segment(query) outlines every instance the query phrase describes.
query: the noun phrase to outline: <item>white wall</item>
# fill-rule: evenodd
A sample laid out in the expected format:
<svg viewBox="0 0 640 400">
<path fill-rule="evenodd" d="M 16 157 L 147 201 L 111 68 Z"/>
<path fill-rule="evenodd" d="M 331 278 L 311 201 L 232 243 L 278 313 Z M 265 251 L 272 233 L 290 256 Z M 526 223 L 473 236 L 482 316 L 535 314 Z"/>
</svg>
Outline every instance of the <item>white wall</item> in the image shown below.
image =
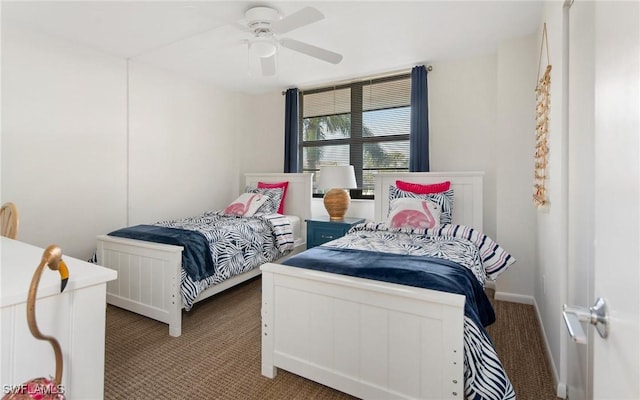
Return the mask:
<svg viewBox="0 0 640 400">
<path fill-rule="evenodd" d="M 496 240 L 516 258 L 517 262 L 499 278 L 496 284 L 496 298 L 531 303 L 534 295 L 534 275 L 537 262 L 535 240 L 536 212 L 532 202 L 533 170 L 534 165 L 533 152 L 535 145 L 535 95 L 534 91 L 537 68 L 537 38 L 534 34 L 504 42 L 499 48 L 497 73 L 498 77 L 496 147 L 496 209 L 497 225 Z"/>
<path fill-rule="evenodd" d="M 207 210 L 220 208 L 237 196 L 241 161 L 236 155 L 243 143 L 245 125 L 235 123 L 245 117 L 246 96 L 218 90 L 203 83 L 131 63 L 127 80 L 127 62 L 74 44 L 2 24 L 2 202 L 13 201 L 18 204 L 20 215 L 20 240 L 40 246 L 58 242 L 65 254 L 85 259 L 93 253 L 96 236 L 130 224 L 153 222 L 158 219 L 191 215 Z"/>
<path fill-rule="evenodd" d="M 130 104 L 129 152 L 130 162 L 129 175 L 130 225 L 147 223 L 163 219 L 172 219 L 197 215 L 207 210 L 213 210 L 233 200 L 239 194 L 236 188 L 240 160 L 233 156 L 241 145 L 239 128 L 234 124 L 239 110 L 238 95 L 222 91 L 204 83 L 186 78 L 176 79 L 175 75 L 133 62 L 130 66 L 129 80 Z"/>
<path fill-rule="evenodd" d="M 125 223 L 126 131 L 126 96 L 125 61 L 116 58 L 2 24 L 2 202 L 13 201 L 19 207 L 20 223 L 19 238 L 33 244 L 43 246 L 58 243 L 66 254 L 88 257 L 94 242 L 94 236 L 108 227 L 121 226 Z"/>
<path fill-rule="evenodd" d="M 285 97 L 279 91 L 265 94 L 252 96 L 247 100 L 249 105 L 243 118 L 246 135 L 242 139 L 242 151 L 238 153 L 241 163 L 241 172 L 268 172 L 281 173 L 284 169 L 284 147 Z"/>
<path fill-rule="evenodd" d="M 496 235 L 496 159 L 498 146 L 496 142 L 497 94 L 497 54 L 483 56 L 443 63 L 433 63 L 433 70 L 429 75 L 430 163 L 430 171 L 484 171 L 484 232 L 495 239 Z"/>
</svg>

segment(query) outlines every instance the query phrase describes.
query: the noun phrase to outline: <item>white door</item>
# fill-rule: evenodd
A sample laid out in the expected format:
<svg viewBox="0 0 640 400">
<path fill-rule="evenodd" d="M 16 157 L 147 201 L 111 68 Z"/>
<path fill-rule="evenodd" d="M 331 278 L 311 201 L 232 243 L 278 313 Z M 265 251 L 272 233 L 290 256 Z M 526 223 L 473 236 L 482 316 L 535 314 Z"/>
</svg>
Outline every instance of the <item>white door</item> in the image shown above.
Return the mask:
<svg viewBox="0 0 640 400">
<path fill-rule="evenodd" d="M 595 169 L 594 178 L 595 190 L 594 296 L 605 298 L 609 306 L 610 322 L 609 338 L 604 339 L 593 333 L 593 399 L 640 399 L 640 109 L 640 1 L 612 2 L 595 2 L 595 104 Z"/>
</svg>

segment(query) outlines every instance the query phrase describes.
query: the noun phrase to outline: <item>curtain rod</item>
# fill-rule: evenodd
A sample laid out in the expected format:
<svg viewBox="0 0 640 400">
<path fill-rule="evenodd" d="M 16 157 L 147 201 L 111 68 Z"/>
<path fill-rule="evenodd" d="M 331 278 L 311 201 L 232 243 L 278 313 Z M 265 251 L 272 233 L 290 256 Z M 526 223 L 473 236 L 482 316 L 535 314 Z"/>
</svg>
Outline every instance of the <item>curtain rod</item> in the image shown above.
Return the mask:
<svg viewBox="0 0 640 400">
<path fill-rule="evenodd" d="M 299 90 L 302 92 L 315 89 L 320 88 L 331 86 L 338 86 L 351 83 L 358 82 L 362 82 L 377 79 L 403 74 L 407 74 L 411 72 L 411 69 L 404 69 L 369 76 L 368 77 L 351 79 L 336 82 L 329 84 L 325 84 Z M 434 69 L 432 65 L 425 65 L 426 70 L 430 72 Z M 281 92 L 282 96 L 286 94 L 286 90 Z"/>
</svg>

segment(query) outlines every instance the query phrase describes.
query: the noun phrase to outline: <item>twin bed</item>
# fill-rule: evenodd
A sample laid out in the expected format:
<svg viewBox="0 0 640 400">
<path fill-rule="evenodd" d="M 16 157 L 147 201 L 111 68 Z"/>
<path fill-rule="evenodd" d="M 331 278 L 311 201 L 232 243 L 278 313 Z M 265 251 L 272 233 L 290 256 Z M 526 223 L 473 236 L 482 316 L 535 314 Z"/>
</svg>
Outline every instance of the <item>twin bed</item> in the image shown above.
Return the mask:
<svg viewBox="0 0 640 400">
<path fill-rule="evenodd" d="M 118 271 L 118 279 L 107 284 L 107 303 L 165 323 L 169 325 L 169 334 L 176 337 L 181 335 L 182 311 L 185 307 L 183 295 L 193 296 L 193 282 L 185 282 L 185 275 L 182 267 L 183 255 L 183 247 L 179 246 L 100 234 L 97 238 L 97 259 L 99 264 Z M 294 240 L 294 248 L 284 258 L 305 250 L 306 222 L 311 216 L 312 174 L 247 173 L 244 180 L 245 187 L 256 187 L 259 182 L 289 182 L 284 200 L 284 212 L 291 217 Z M 189 300 L 188 310 L 193 303 L 203 300 L 260 274 L 260 270 L 257 266 L 243 273 L 230 277 L 199 292 L 195 298 Z"/>
<path fill-rule="evenodd" d="M 493 310 L 485 302 L 482 279 L 498 276 L 495 270 L 478 268 L 484 261 L 495 266 L 498 257 L 505 269 L 513 260 L 505 261 L 509 255 L 482 233 L 482 173 L 409 173 L 379 174 L 376 178 L 375 221 L 386 221 L 390 204 L 389 191 L 398 179 L 421 184 L 432 184 L 450 180 L 453 193 L 452 224 L 441 227 L 440 234 L 418 229 L 390 229 L 383 224 L 369 223 L 359 227 L 343 238 L 299 254 L 305 247 L 299 240 L 295 250 L 284 257 L 214 285 L 199 295 L 198 301 L 262 273 L 262 375 L 273 378 L 280 368 L 361 398 L 421 398 L 444 399 L 480 398 L 495 399 L 515 398 L 512 387 L 482 326 L 492 322 Z M 180 293 L 181 271 L 181 247 L 120 238 L 105 235 L 98 237 L 98 259 L 101 264 L 119 270 L 118 280 L 108 286 L 107 302 L 169 324 L 170 335 L 180 336 L 180 319 L 183 306 Z M 424 253 L 406 253 L 401 260 L 375 247 L 376 243 L 396 243 L 396 249 L 388 252 L 405 253 L 406 248 L 419 248 L 426 236 L 441 236 L 434 248 L 436 253 L 427 255 L 435 270 L 449 269 L 452 263 L 437 261 L 447 257 L 454 236 L 479 246 L 465 257 L 474 261 L 466 268 L 453 264 L 454 273 L 467 280 L 451 293 L 404 283 L 403 279 L 389 278 L 389 263 L 409 264 L 414 259 L 423 259 Z M 303 238 L 306 230 L 304 221 L 311 216 L 311 174 L 247 174 L 246 186 L 255 186 L 258 181 L 290 181 L 286 212 L 300 217 Z M 345 267 L 349 257 L 370 273 L 361 277 Z M 362 245 L 371 253 L 379 252 L 379 260 L 363 261 Z M 380 261 L 381 265 L 370 269 L 368 264 Z M 453 280 L 447 274 L 439 282 Z M 395 239 L 402 234 L 407 243 Z M 420 273 L 422 266 L 409 274 Z M 313 259 L 316 253 L 325 258 Z"/>
<path fill-rule="evenodd" d="M 411 263 L 419 257 L 405 249 L 422 248 L 425 236 L 462 237 L 479 245 L 478 256 L 493 265 L 484 274 L 493 277 L 500 271 L 491 268 L 505 268 L 515 260 L 480 232 L 483 226 L 482 173 L 402 173 L 398 174 L 379 174 L 376 178 L 375 203 L 375 221 L 387 221 L 390 203 L 390 188 L 399 180 L 429 185 L 449 180 L 454 194 L 451 225 L 428 231 L 417 229 L 399 233 L 377 222 L 354 228 L 343 238 L 325 244 L 316 259 L 314 248 L 284 262 L 295 266 L 269 263 L 262 266 L 262 374 L 272 378 L 280 368 L 361 398 L 480 399 L 515 399 L 513 389 L 482 326 L 492 322 L 493 311 L 473 273 L 466 273 L 464 285 L 473 286 L 477 292 L 464 295 L 418 287 L 424 276 Z M 449 258 L 450 242 L 437 242 L 437 257 Z M 368 252 L 381 260 L 362 261 Z M 331 260 L 332 255 L 350 260 L 346 262 Z M 468 317 L 470 312 L 482 316 L 473 321 Z M 388 252 L 411 254 L 393 258 Z M 377 242 L 386 243 L 381 250 L 375 246 Z M 464 267 L 453 270 L 462 275 Z M 429 263 L 428 268 L 444 268 Z M 474 308 L 483 302 L 485 308 Z"/>
</svg>

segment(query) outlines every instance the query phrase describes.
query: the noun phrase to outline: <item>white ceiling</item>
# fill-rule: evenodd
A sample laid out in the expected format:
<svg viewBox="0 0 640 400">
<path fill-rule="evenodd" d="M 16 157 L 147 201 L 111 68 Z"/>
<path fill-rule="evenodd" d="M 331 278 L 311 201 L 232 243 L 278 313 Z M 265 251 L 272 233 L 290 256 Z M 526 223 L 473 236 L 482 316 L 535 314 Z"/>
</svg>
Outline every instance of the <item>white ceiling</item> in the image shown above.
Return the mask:
<svg viewBox="0 0 640 400">
<path fill-rule="evenodd" d="M 294 87 L 305 87 L 405 69 L 417 64 L 441 62 L 495 52 L 503 40 L 537 32 L 541 21 L 542 1 L 374 1 L 257 2 L 235 1 L 71 1 L 67 2 L 53 1 L 34 2 L 2 0 L 2 23 L 10 22 L 89 46 L 113 55 L 164 68 L 210 82 L 225 89 L 250 93 L 262 93 Z M 277 75 L 273 77 L 249 76 L 248 71 L 248 50 L 242 39 L 250 39 L 250 33 L 241 31 L 235 24 L 242 24 L 245 10 L 255 5 L 265 5 L 276 8 L 284 17 L 309 5 L 324 13 L 325 19 L 281 35 L 302 41 L 342 54 L 345 58 L 336 66 L 284 48 L 278 50 Z"/>
</svg>

